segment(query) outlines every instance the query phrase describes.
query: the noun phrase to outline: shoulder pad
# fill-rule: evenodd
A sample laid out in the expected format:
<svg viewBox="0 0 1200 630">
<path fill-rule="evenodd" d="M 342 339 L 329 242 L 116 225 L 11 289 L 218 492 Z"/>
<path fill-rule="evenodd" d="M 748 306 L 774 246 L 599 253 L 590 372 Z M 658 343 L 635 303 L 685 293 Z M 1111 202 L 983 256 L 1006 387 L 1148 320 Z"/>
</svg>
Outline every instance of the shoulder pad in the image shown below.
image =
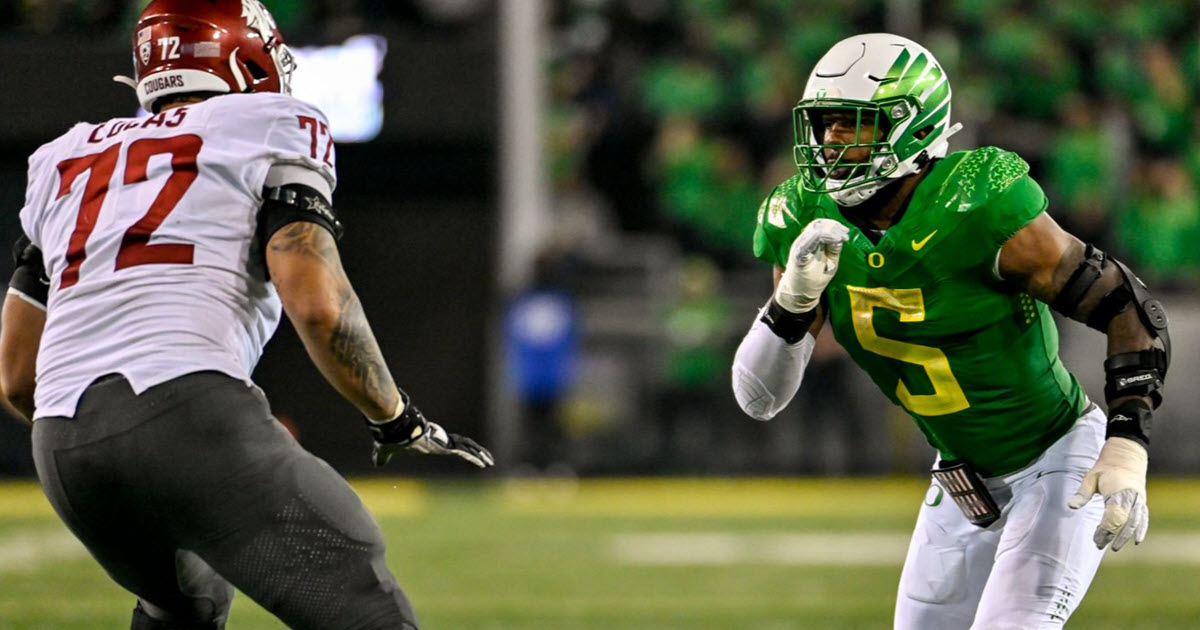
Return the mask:
<svg viewBox="0 0 1200 630">
<path fill-rule="evenodd" d="M 1005 191 L 1029 172 L 1029 164 L 1015 153 L 992 146 L 952 154 L 947 160 L 958 158 L 958 162 L 933 199 L 935 204 L 961 212 L 967 212 L 983 206 L 991 199 Z"/>
<path fill-rule="evenodd" d="M 274 93 L 250 93 L 219 96 L 214 99 L 228 115 L 220 117 L 232 130 L 246 129 L 265 134 L 260 136 L 274 164 L 293 164 L 312 169 L 328 182 L 330 189 L 336 188 L 336 152 L 331 128 L 325 116 L 317 107 L 289 95 Z"/>
<path fill-rule="evenodd" d="M 71 150 L 81 132 L 89 132 L 95 125 L 91 123 L 78 122 L 68 130 L 54 139 L 43 144 L 31 154 L 28 160 L 30 165 L 53 158 L 57 153 Z"/>
<path fill-rule="evenodd" d="M 251 124 L 266 128 L 276 121 L 283 120 L 296 120 L 296 116 L 305 116 L 327 124 L 327 117 L 314 105 L 287 94 L 264 92 L 220 95 L 204 101 L 203 106 L 219 114 L 210 118 L 213 124 L 245 125 Z"/>
</svg>

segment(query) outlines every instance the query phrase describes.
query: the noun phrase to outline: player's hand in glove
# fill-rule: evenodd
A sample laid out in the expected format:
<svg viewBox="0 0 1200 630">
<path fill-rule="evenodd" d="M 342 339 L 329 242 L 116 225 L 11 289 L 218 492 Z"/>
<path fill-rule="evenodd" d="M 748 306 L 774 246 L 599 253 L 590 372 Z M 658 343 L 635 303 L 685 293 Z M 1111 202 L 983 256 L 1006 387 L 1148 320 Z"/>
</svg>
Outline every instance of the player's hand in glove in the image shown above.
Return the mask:
<svg viewBox="0 0 1200 630">
<path fill-rule="evenodd" d="M 385 465 L 397 451 L 406 449 L 429 455 L 455 455 L 481 468 L 492 466 L 495 460 L 489 451 L 468 437 L 450 433 L 437 424 L 426 420 L 422 413 L 411 403 L 407 395 L 402 392 L 403 411 L 394 419 L 380 423 L 368 419 L 367 424 L 374 437 L 372 460 L 375 466 Z"/>
<path fill-rule="evenodd" d="M 1113 551 L 1118 551 L 1132 538 L 1137 545 L 1144 540 L 1148 528 L 1149 514 L 1146 498 L 1147 451 L 1142 445 L 1130 439 L 1119 437 L 1111 437 L 1105 441 L 1096 464 L 1085 476 L 1078 491 L 1069 501 L 1069 506 L 1074 509 L 1085 506 L 1097 492 L 1103 497 L 1105 504 L 1104 514 L 1094 536 L 1094 542 L 1100 550 L 1111 542 Z"/>
<path fill-rule="evenodd" d="M 798 313 L 810 311 L 818 305 L 822 293 L 835 274 L 843 245 L 848 238 L 849 230 L 846 226 L 832 219 L 816 219 L 807 225 L 791 246 L 786 267 L 780 279 L 774 298 L 779 305 L 789 312 Z"/>
</svg>

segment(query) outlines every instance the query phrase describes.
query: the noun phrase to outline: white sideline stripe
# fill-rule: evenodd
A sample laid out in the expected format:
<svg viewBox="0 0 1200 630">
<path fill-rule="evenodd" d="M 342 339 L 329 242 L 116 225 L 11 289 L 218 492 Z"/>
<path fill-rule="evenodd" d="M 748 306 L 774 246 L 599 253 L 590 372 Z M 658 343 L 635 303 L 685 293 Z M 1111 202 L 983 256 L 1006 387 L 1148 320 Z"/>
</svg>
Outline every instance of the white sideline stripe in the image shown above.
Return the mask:
<svg viewBox="0 0 1200 630">
<path fill-rule="evenodd" d="M 0 537 L 0 574 L 15 571 L 32 569 L 52 562 L 86 556 L 88 552 L 78 540 L 68 531 L 63 530 L 49 531 L 20 531 Z"/>
<path fill-rule="evenodd" d="M 680 533 L 624 534 L 612 536 L 609 551 L 618 564 L 640 566 L 714 566 L 752 564 L 796 566 L 900 566 L 904 561 L 909 541 L 909 534 L 821 532 L 797 533 Z M 1106 552 L 1104 564 L 1200 565 L 1200 533 L 1151 533 L 1140 546 L 1130 544 L 1119 553 Z"/>
</svg>

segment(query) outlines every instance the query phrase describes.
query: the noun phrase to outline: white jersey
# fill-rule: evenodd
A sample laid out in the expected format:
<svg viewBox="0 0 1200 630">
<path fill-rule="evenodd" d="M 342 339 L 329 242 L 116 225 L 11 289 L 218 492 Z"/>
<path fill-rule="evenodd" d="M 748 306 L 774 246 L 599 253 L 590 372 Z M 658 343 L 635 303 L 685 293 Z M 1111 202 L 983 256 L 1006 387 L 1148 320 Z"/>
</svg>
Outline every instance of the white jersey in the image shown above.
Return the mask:
<svg viewBox="0 0 1200 630">
<path fill-rule="evenodd" d="M 74 416 L 79 397 L 94 379 L 109 373 L 124 374 L 136 392 L 194 371 L 215 370 L 250 383 L 250 375 L 280 319 L 281 305 L 273 285 L 267 280 L 255 234 L 265 184 L 305 183 L 329 195 L 336 182 L 333 147 L 325 117 L 312 106 L 280 93 L 230 94 L 166 111 L 147 119 L 119 118 L 100 124 L 81 123 L 30 157 L 28 193 L 20 217 L 25 234 L 41 249 L 50 286 L 46 322 L 38 355 L 35 417 Z"/>
</svg>

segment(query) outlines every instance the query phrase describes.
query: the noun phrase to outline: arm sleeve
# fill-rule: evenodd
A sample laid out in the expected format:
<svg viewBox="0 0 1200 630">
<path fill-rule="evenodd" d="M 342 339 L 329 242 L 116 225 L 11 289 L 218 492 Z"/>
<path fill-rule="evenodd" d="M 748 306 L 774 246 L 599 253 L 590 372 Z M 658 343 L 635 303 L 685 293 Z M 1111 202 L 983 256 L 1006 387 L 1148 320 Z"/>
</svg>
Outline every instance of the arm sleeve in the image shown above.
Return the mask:
<svg viewBox="0 0 1200 630">
<path fill-rule="evenodd" d="M 761 311 L 739 346 L 734 359 L 732 370 L 732 384 L 736 400 L 745 413 L 755 419 L 765 421 L 769 420 L 788 405 L 798 390 L 805 370 L 815 346 L 815 339 L 812 334 L 806 334 L 799 342 L 789 345 L 761 322 Z"/>
</svg>

